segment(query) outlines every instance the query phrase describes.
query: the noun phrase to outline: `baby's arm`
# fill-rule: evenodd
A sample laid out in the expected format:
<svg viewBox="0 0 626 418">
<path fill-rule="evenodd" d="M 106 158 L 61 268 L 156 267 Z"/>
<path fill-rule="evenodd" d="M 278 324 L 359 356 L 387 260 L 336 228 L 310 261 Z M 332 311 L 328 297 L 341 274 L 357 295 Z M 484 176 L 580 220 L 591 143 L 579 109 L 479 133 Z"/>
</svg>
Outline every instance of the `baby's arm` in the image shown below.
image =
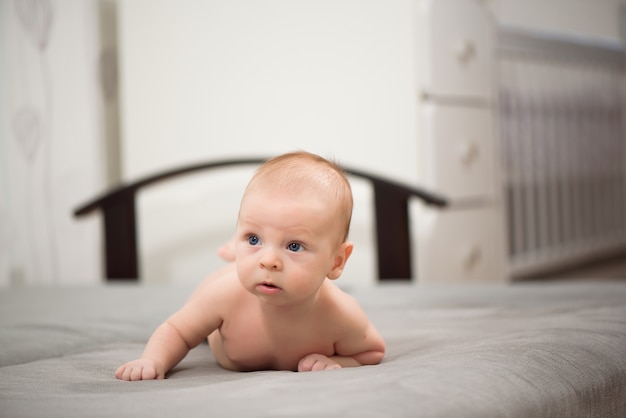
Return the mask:
<svg viewBox="0 0 626 418">
<path fill-rule="evenodd" d="M 190 350 L 202 342 L 209 334 L 220 326 L 221 320 L 217 312 L 215 300 L 215 293 L 208 291 L 191 298 L 182 308 L 157 328 L 149 340 L 140 359 L 129 362 L 118 368 L 114 375 L 119 379 L 126 380 L 136 380 L 159 379 L 164 378 L 166 373 L 182 360 Z"/>
<path fill-rule="evenodd" d="M 354 342 L 358 344 L 352 344 L 348 341 L 344 344 L 338 346 L 338 354 L 330 357 L 316 353 L 310 354 L 302 358 L 299 362 L 298 367 L 298 371 L 313 371 L 328 370 L 346 367 L 356 367 L 364 365 L 374 365 L 380 363 L 384 357 L 385 347 L 384 341 L 375 328 L 370 324 L 369 329 L 360 343 Z M 340 355 L 341 351 L 350 352 L 356 352 L 356 354 L 348 355 Z"/>
<path fill-rule="evenodd" d="M 335 324 L 343 324 L 340 340 L 335 343 L 336 354 L 330 357 L 316 353 L 309 354 L 300 360 L 298 366 L 298 371 L 313 371 L 378 364 L 382 361 L 385 351 L 385 344 L 382 337 L 353 298 L 348 297 L 341 302 L 342 309 L 335 318 L 339 320 Z"/>
<path fill-rule="evenodd" d="M 355 338 L 351 340 L 341 341 L 336 345 L 338 353 L 347 352 L 357 352 L 355 354 L 343 356 L 337 355 L 330 358 L 343 367 L 352 367 L 364 365 L 372 365 L 379 364 L 383 359 L 385 351 L 385 344 L 382 337 L 371 323 L 368 320 L 368 327 L 362 339 Z"/>
<path fill-rule="evenodd" d="M 119 367 L 114 375 L 119 379 L 132 381 L 133 380 L 163 379 L 166 373 L 183 359 L 188 352 L 193 347 L 187 343 L 178 330 L 168 321 L 166 321 L 158 327 L 149 340 L 140 359 L 129 362 Z"/>
</svg>

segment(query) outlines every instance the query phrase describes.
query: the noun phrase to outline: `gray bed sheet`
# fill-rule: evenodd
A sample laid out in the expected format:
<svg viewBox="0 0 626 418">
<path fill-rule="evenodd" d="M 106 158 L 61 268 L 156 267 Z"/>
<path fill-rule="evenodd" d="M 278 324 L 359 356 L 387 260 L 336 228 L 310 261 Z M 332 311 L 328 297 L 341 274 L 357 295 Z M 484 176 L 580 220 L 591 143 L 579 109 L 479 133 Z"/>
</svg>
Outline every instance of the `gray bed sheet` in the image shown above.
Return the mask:
<svg viewBox="0 0 626 418">
<path fill-rule="evenodd" d="M 162 381 L 123 382 L 113 378 L 117 365 L 139 356 L 153 329 L 183 303 L 192 289 L 184 286 L 106 285 L 95 287 L 60 287 L 7 289 L 0 291 L 0 417 L 127 417 L 172 416 L 180 417 L 349 416 L 500 417 L 626 417 L 626 282 L 549 284 L 531 283 L 496 286 L 436 286 L 389 284 L 352 291 L 387 341 L 387 355 L 380 365 L 313 373 L 270 371 L 243 373 L 227 371 L 217 366 L 206 343 L 196 348 Z"/>
</svg>

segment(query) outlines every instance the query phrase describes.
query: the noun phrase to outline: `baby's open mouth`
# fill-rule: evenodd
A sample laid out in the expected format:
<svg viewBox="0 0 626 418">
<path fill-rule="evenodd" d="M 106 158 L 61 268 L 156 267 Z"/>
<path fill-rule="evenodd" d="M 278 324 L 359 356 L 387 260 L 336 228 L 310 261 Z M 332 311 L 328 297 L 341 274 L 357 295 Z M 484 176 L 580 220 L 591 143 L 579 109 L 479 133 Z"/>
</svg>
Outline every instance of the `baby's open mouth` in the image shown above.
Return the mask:
<svg viewBox="0 0 626 418">
<path fill-rule="evenodd" d="M 258 285 L 258 289 L 262 292 L 268 294 L 273 294 L 278 292 L 282 289 L 281 288 L 271 283 L 269 283 L 265 282 Z"/>
</svg>

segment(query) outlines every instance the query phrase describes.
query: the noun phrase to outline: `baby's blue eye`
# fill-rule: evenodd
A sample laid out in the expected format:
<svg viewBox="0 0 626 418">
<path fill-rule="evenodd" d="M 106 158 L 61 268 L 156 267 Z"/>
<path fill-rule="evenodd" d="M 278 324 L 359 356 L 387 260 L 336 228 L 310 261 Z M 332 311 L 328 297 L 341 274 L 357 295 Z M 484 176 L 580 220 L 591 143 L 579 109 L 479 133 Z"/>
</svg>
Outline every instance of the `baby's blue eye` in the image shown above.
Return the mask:
<svg viewBox="0 0 626 418">
<path fill-rule="evenodd" d="M 300 251 L 303 249 L 302 245 L 296 242 L 291 242 L 293 243 L 289 243 L 287 248 L 288 248 L 289 251 L 296 252 Z"/>
<path fill-rule="evenodd" d="M 255 246 L 259 244 L 260 243 L 260 239 L 256 236 L 254 235 L 250 235 L 248 238 L 248 243 L 253 246 Z"/>
</svg>

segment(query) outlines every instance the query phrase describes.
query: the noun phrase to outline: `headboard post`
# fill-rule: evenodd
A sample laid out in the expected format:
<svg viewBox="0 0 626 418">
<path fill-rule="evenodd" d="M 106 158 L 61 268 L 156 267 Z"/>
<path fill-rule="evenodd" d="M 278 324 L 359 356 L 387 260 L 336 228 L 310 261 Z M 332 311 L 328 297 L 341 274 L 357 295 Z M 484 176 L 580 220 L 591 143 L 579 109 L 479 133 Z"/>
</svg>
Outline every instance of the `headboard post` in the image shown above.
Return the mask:
<svg viewBox="0 0 626 418">
<path fill-rule="evenodd" d="M 384 182 L 373 180 L 375 203 L 376 235 L 378 262 L 378 276 L 380 280 L 399 279 L 412 279 L 411 268 L 411 250 L 409 233 L 408 200 L 409 195 Z"/>
<path fill-rule="evenodd" d="M 133 189 L 126 193 L 122 194 L 116 199 L 107 202 L 102 206 L 103 214 L 105 246 L 106 277 L 113 280 L 125 280 L 134 281 L 139 278 L 137 234 L 135 204 L 135 194 Z"/>
</svg>

